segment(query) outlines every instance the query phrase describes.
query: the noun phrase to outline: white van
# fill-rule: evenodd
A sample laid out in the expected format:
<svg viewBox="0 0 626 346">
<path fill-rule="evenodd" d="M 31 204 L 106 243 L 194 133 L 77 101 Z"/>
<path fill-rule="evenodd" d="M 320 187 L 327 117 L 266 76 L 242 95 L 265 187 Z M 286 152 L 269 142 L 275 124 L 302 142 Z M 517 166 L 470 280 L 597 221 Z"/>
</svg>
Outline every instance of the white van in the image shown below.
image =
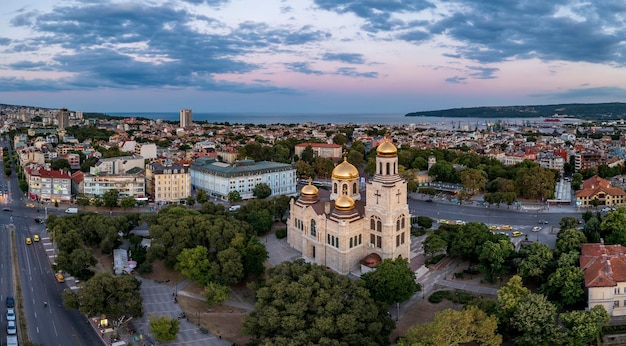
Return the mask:
<svg viewBox="0 0 626 346">
<path fill-rule="evenodd" d="M 233 205 L 235 206 L 230 206 L 228 210 L 232 212 L 237 210 L 240 209 L 241 206 L 239 205 Z"/>
<path fill-rule="evenodd" d="M 78 212 L 78 208 L 72 207 L 71 208 L 67 208 L 65 211 L 65 213 L 70 214 L 77 214 Z"/>
</svg>

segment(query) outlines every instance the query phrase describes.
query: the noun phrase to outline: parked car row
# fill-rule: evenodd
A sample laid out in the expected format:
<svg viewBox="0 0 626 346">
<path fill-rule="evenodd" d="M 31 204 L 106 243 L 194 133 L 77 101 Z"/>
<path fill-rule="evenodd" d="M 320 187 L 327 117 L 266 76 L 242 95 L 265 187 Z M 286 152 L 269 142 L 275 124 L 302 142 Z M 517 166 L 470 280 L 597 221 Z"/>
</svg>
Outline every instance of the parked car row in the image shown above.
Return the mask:
<svg viewBox="0 0 626 346">
<path fill-rule="evenodd" d="M 11 296 L 7 296 L 6 301 L 6 305 L 7 311 L 6 315 L 7 323 L 7 328 L 6 330 L 8 335 L 13 335 L 17 334 L 16 320 L 15 309 L 15 301 L 13 297 Z"/>
</svg>

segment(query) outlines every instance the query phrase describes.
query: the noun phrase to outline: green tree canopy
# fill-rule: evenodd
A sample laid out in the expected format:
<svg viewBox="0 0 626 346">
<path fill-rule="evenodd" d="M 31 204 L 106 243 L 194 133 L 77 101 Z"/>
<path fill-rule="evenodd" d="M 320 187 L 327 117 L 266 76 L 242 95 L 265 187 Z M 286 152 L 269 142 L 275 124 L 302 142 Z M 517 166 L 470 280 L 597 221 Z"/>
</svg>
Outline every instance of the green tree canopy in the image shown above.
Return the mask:
<svg viewBox="0 0 626 346">
<path fill-rule="evenodd" d="M 515 340 L 519 346 L 554 345 L 558 345 L 565 335 L 560 329 L 556 321 L 557 314 L 556 307 L 541 294 L 530 293 L 525 299 L 519 302 L 511 320 L 512 325 L 519 335 Z"/>
<path fill-rule="evenodd" d="M 208 196 L 205 190 L 199 189 L 196 194 L 196 198 L 198 203 L 201 204 L 203 204 L 207 202 L 208 200 Z"/>
<path fill-rule="evenodd" d="M 240 191 L 235 190 L 228 192 L 228 198 L 229 202 L 233 203 L 237 203 L 242 201 L 242 198 L 239 192 Z"/>
<path fill-rule="evenodd" d="M 175 318 L 171 318 L 171 319 L 166 316 L 162 316 L 158 317 L 153 315 L 149 317 L 149 326 L 152 333 L 157 340 L 164 342 L 171 341 L 175 340 L 177 335 L 179 331 L 180 321 Z"/>
<path fill-rule="evenodd" d="M 522 259 L 519 265 L 519 275 L 522 277 L 527 278 L 531 277 L 541 281 L 549 265 L 553 258 L 553 254 L 548 245 L 539 242 L 535 242 L 528 246 L 522 247 L 519 252 L 522 258 Z"/>
<path fill-rule="evenodd" d="M 561 313 L 560 318 L 567 330 L 567 340 L 563 344 L 575 346 L 583 346 L 590 345 L 602 331 L 603 325 L 609 322 L 610 318 L 603 305 L 596 305 L 588 310 L 576 310 L 569 312 Z"/>
<path fill-rule="evenodd" d="M 212 263 L 209 262 L 208 250 L 203 246 L 199 245 L 194 248 L 183 249 L 181 253 L 177 257 L 178 262 L 176 263 L 175 268 L 180 271 L 183 276 L 193 281 L 201 286 L 206 286 L 211 280 L 211 271 L 215 272 L 217 269 L 212 267 Z"/>
<path fill-rule="evenodd" d="M 387 315 L 385 308 L 370 297 L 369 291 L 364 287 L 364 282 L 351 279 L 328 270 L 324 267 L 308 263 L 300 259 L 293 262 L 284 262 L 268 270 L 268 278 L 256 291 L 257 301 L 253 311 L 244 318 L 243 331 L 262 344 L 287 345 L 389 345 L 388 337 L 395 324 Z"/>
<path fill-rule="evenodd" d="M 471 168 L 467 168 L 460 172 L 460 179 L 462 184 L 464 188 L 470 190 L 473 194 L 485 188 L 487 181 L 487 174 L 483 171 Z"/>
<path fill-rule="evenodd" d="M 587 242 L 587 238 L 583 232 L 576 229 L 571 228 L 567 229 L 562 229 L 557 235 L 555 250 L 557 254 L 566 253 L 572 251 L 576 251 L 580 253 L 582 244 Z"/>
<path fill-rule="evenodd" d="M 116 207 L 118 206 L 119 192 L 118 190 L 114 189 L 105 192 L 102 196 L 103 201 L 105 206 L 111 208 Z"/>
<path fill-rule="evenodd" d="M 268 197 L 272 194 L 272 191 L 270 187 L 265 183 L 259 183 L 254 187 L 252 192 L 255 197 L 260 199 L 264 199 Z"/>
<path fill-rule="evenodd" d="M 131 275 L 114 276 L 109 273 L 100 273 L 83 283 L 82 287 L 77 293 L 70 290 L 65 290 L 63 294 L 64 307 L 69 308 L 78 309 L 81 313 L 91 316 L 105 314 L 109 320 L 116 327 L 118 327 L 133 317 L 141 317 L 143 314 L 142 304 L 143 300 L 140 293 L 141 282 Z"/>
<path fill-rule="evenodd" d="M 495 346 L 501 345 L 502 341 L 502 336 L 497 333 L 497 318 L 488 315 L 477 307 L 470 306 L 465 309 L 459 311 L 452 309 L 448 309 L 436 313 L 433 322 L 422 325 L 418 325 L 410 328 L 405 336 L 397 344 L 398 346 L 433 345 L 448 345 L 452 346 L 461 345 L 472 343 Z"/>
<path fill-rule="evenodd" d="M 374 271 L 366 273 L 362 277 L 373 298 L 378 301 L 383 302 L 389 305 L 396 303 L 402 302 L 408 299 L 417 291 L 419 287 L 415 281 L 415 273 L 409 268 L 407 259 L 398 258 L 396 259 L 385 259 L 378 265 Z"/>
<path fill-rule="evenodd" d="M 442 237 L 431 231 L 423 241 L 423 245 L 424 253 L 429 256 L 432 256 L 436 254 L 445 250 L 447 246 L 447 242 Z"/>
</svg>

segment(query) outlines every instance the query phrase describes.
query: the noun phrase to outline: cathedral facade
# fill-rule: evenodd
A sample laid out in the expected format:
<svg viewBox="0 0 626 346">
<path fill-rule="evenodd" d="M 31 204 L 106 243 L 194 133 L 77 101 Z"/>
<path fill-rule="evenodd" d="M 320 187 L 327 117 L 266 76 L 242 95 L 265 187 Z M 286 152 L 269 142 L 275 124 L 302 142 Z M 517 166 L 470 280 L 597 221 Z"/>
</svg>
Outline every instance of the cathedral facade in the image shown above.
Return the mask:
<svg viewBox="0 0 626 346">
<path fill-rule="evenodd" d="M 406 181 L 399 176 L 397 150 L 388 137 L 376 148 L 376 173 L 366 184 L 363 197 L 361 193 L 358 170 L 344 158 L 344 161 L 335 167 L 332 174 L 330 193 L 322 193 L 310 183 L 302 188 L 300 198 L 291 201 L 289 218 L 287 224 L 288 242 L 291 247 L 301 252 L 306 260 L 326 267 L 341 274 L 353 273 L 359 275 L 376 266 L 382 259 L 399 257 L 410 260 L 410 215 L 407 200 L 407 190 Z"/>
</svg>

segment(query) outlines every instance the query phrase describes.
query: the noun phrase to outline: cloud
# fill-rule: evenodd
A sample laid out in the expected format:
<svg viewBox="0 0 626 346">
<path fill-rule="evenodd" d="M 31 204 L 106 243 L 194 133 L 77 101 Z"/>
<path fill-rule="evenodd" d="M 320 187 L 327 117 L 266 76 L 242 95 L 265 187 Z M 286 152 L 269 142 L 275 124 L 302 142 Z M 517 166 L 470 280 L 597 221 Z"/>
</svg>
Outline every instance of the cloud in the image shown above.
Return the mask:
<svg viewBox="0 0 626 346">
<path fill-rule="evenodd" d="M 142 87 L 167 87 L 178 88 L 195 87 L 202 90 L 215 90 L 220 87 L 233 92 L 293 92 L 292 90 L 253 83 L 249 85 L 219 81 L 216 74 L 242 74 L 261 69 L 261 65 L 244 61 L 241 57 L 251 53 L 264 53 L 273 54 L 286 46 L 302 45 L 327 39 L 331 34 L 307 25 L 297 27 L 285 26 L 271 27 L 265 23 L 243 22 L 230 27 L 226 23 L 176 7 L 170 3 L 159 5 L 147 5 L 143 3 L 112 3 L 90 2 L 77 5 L 55 7 L 52 11 L 45 13 L 30 12 L 19 14 L 12 19 L 13 25 L 26 28 L 36 33 L 25 39 L 0 42 L 8 44 L 6 51 L 10 53 L 33 52 L 42 49 L 51 49 L 55 51 L 51 64 L 28 63 L 23 61 L 12 64 L 13 68 L 23 70 L 48 70 L 71 73 L 72 77 L 58 82 L 44 79 L 33 81 L 32 90 L 74 87 L 79 88 L 113 88 L 130 89 Z M 229 1 L 190 1 L 215 6 L 224 4 Z M 28 80 L 9 80 L 23 90 Z M 205 26 L 200 30 L 190 26 L 192 22 Z"/>
<path fill-rule="evenodd" d="M 213 7 L 218 7 L 225 4 L 229 3 L 230 0 L 181 0 L 181 1 L 196 5 L 199 5 L 206 4 Z"/>
<path fill-rule="evenodd" d="M 288 71 L 296 72 L 309 75 L 316 75 L 318 76 L 326 74 L 325 72 L 318 70 L 314 70 L 310 68 L 310 64 L 307 62 L 294 62 L 292 63 L 286 63 L 285 65 Z"/>
<path fill-rule="evenodd" d="M 326 75 L 337 75 L 349 77 L 360 78 L 378 78 L 378 72 L 358 72 L 355 68 L 349 67 L 342 67 L 338 68 L 333 72 L 327 72 L 319 70 L 315 70 L 311 68 L 309 62 L 296 62 L 292 63 L 286 63 L 285 65 L 289 71 L 311 75 L 319 76 Z"/>
<path fill-rule="evenodd" d="M 4 37 L 0 37 L 0 46 L 6 46 L 10 44 L 11 44 L 12 40 L 9 38 Z"/>
<path fill-rule="evenodd" d="M 35 70 L 42 71 L 46 70 L 51 71 L 52 69 L 46 62 L 42 61 L 36 61 L 38 62 L 30 61 L 20 61 L 18 62 L 5 65 L 8 68 L 15 70 Z"/>
<path fill-rule="evenodd" d="M 324 53 L 322 59 L 329 61 L 339 61 L 344 63 L 357 64 L 364 64 L 365 62 L 363 54 L 353 53 Z"/>
<path fill-rule="evenodd" d="M 469 75 L 477 79 L 492 79 L 497 78 L 493 75 L 501 69 L 497 68 L 492 68 L 476 66 L 468 66 L 467 68 L 471 71 L 476 71 L 474 72 L 470 72 Z"/>
<path fill-rule="evenodd" d="M 427 9 L 431 9 L 435 7 L 431 2 L 423 0 L 391 0 L 387 1 L 373 0 L 314 0 L 315 4 L 322 9 L 336 12 L 340 14 L 352 14 L 366 21 L 362 28 L 364 30 L 370 32 L 387 31 L 405 28 L 407 24 L 402 20 L 398 18 L 394 18 L 393 14 L 416 13 Z"/>
<path fill-rule="evenodd" d="M 337 69 L 335 74 L 352 77 L 373 78 L 378 78 L 378 73 L 376 72 L 358 72 L 355 68 L 347 67 L 342 67 Z"/>
<path fill-rule="evenodd" d="M 448 83 L 457 84 L 465 84 L 465 82 L 467 79 L 466 77 L 456 76 L 448 78 L 447 78 L 444 80 Z"/>
<path fill-rule="evenodd" d="M 626 89 L 618 87 L 606 87 L 577 88 L 571 89 L 562 92 L 550 93 L 540 93 L 528 95 L 532 97 L 547 98 L 575 99 L 596 98 L 601 97 L 611 99 L 622 99 L 626 98 Z"/>
</svg>

